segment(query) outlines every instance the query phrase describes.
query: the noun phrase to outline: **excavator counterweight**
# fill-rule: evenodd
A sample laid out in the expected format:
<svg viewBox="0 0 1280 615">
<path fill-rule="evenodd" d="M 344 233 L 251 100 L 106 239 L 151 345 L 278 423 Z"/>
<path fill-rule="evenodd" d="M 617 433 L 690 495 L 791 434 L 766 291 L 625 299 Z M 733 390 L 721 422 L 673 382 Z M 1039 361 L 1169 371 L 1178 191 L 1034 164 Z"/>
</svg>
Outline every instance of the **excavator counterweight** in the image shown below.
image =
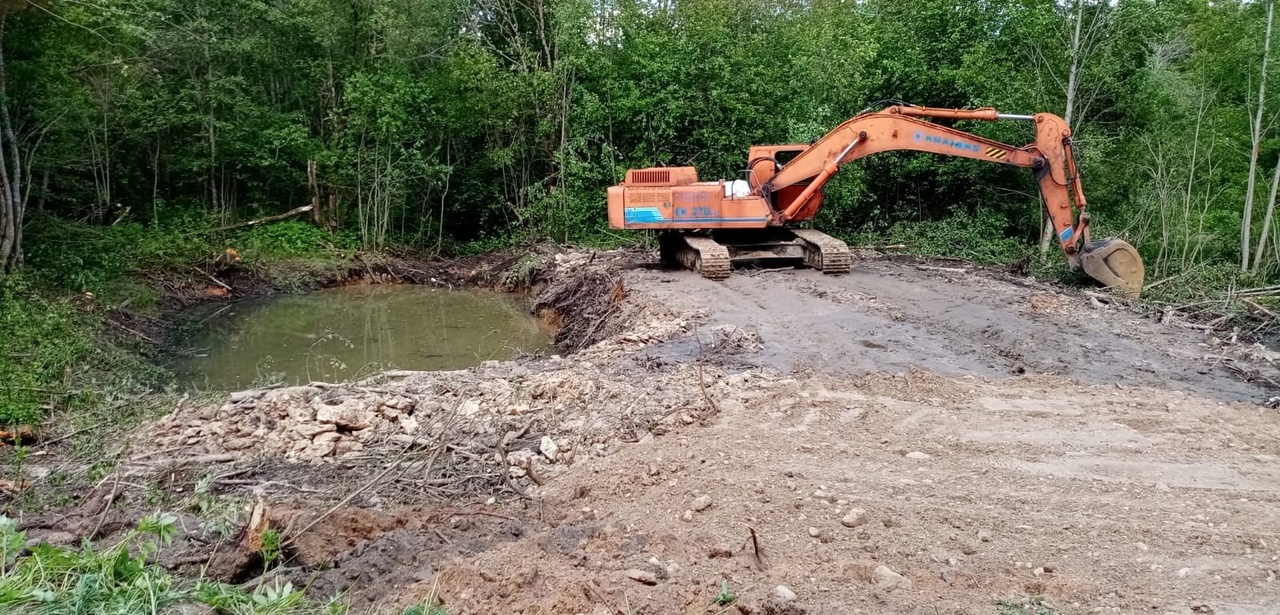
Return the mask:
<svg viewBox="0 0 1280 615">
<path fill-rule="evenodd" d="M 1045 112 L 1031 116 L 1002 114 L 993 109 L 941 109 L 900 105 L 852 117 L 812 143 L 750 147 L 743 180 L 700 181 L 694 167 L 663 167 L 629 170 L 623 183 L 608 189 L 609 223 L 613 228 L 662 230 L 663 261 L 694 269 L 711 279 L 726 279 L 733 261 L 793 260 L 832 274 L 847 273 L 852 259 L 845 243 L 813 229 L 794 228 L 813 219 L 822 206 L 824 186 L 843 164 L 874 153 L 898 150 L 930 152 L 1028 168 L 1034 172 L 1058 241 L 1071 267 L 1124 294 L 1136 297 L 1142 290 L 1144 270 L 1140 254 L 1121 239 L 1090 240 L 1087 204 L 1074 158 L 1069 128 L 1060 117 Z M 924 118 L 1031 121 L 1035 124 L 1036 141 L 1019 148 L 931 122 Z"/>
</svg>

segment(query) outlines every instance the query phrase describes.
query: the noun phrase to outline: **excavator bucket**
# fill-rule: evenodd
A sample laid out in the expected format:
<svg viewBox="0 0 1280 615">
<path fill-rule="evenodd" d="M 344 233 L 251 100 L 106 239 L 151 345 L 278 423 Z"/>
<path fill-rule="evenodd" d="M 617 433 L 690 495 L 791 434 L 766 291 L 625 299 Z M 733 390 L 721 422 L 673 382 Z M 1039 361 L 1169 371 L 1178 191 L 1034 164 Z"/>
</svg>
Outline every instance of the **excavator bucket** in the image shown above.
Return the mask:
<svg viewBox="0 0 1280 615">
<path fill-rule="evenodd" d="M 1145 271 L 1141 257 L 1135 248 L 1127 242 L 1117 239 L 1105 239 L 1092 242 L 1085 246 L 1080 258 L 1082 268 L 1086 274 L 1108 287 L 1112 288 L 1131 298 L 1137 298 L 1142 291 Z"/>
</svg>

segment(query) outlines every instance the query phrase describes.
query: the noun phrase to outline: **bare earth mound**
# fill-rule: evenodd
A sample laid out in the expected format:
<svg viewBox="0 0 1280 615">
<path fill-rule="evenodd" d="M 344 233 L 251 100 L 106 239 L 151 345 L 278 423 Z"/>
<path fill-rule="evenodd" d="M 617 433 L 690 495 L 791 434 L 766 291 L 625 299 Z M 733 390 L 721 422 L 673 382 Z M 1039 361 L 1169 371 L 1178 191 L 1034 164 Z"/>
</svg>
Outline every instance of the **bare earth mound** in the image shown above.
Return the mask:
<svg viewBox="0 0 1280 615">
<path fill-rule="evenodd" d="M 1271 395 L 1225 368 L 1270 355 L 1039 284 L 877 260 L 860 261 L 849 276 L 829 277 L 807 270 L 739 272 L 722 284 L 689 273 L 632 267 L 629 256 L 573 254 L 555 258 L 539 274 L 547 283 L 536 306 L 564 323 L 566 356 L 533 357 L 456 372 L 388 374 L 368 381 L 238 393 L 220 406 L 183 408 L 138 432 L 132 446 L 131 473 L 260 503 L 287 539 L 283 567 L 275 571 L 319 597 L 345 591 L 359 610 L 394 612 L 436 591 L 450 613 L 670 614 L 675 613 L 994 613 L 993 600 L 1018 602 L 1040 595 L 1053 613 L 1277 613 L 1280 601 L 1280 413 L 1261 404 Z M 210 572 L 241 583 L 262 573 L 261 563 L 243 555 L 213 558 Z M 174 565 L 204 565 L 208 521 L 192 514 L 189 551 L 173 555 Z M 725 587 L 736 596 L 727 607 L 715 603 Z"/>
</svg>

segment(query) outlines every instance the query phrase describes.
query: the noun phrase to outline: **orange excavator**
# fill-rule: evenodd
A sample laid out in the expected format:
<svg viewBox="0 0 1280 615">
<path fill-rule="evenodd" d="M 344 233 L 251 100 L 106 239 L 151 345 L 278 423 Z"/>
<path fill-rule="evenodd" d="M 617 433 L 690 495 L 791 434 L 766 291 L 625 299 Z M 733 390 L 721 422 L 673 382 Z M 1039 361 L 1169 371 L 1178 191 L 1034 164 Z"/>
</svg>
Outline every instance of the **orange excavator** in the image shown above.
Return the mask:
<svg viewBox="0 0 1280 615">
<path fill-rule="evenodd" d="M 876 153 L 894 150 L 911 150 L 963 157 L 1032 169 L 1039 183 L 1041 195 L 1070 268 L 1134 298 L 1142 290 L 1144 267 L 1139 253 L 1128 243 L 1119 239 L 1090 240 L 1089 216 L 1072 148 L 1071 133 L 1064 119 L 1052 114 L 1018 115 L 998 113 L 994 108 L 960 110 L 898 105 L 854 116 L 811 144 L 751 146 L 744 180 L 699 181 L 695 167 L 664 167 L 629 170 L 622 184 L 608 188 L 608 215 L 611 228 L 661 230 L 660 252 L 664 262 L 693 269 L 709 279 L 726 279 L 734 262 L 785 260 L 800 262 L 829 274 L 847 273 L 853 261 L 846 243 L 815 230 L 793 226 L 813 219 L 823 204 L 823 187 L 843 164 Z M 932 122 L 922 118 L 1029 121 L 1035 124 L 1036 142 L 1023 147 L 1010 146 Z"/>
</svg>

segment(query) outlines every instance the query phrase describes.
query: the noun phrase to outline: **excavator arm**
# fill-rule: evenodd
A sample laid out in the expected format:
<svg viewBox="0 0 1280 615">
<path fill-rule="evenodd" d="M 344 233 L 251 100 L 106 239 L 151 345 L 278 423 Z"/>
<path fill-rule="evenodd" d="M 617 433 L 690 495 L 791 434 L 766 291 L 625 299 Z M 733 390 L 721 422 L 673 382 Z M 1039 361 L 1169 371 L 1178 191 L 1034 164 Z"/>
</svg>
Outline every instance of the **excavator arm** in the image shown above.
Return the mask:
<svg viewBox="0 0 1280 615">
<path fill-rule="evenodd" d="M 1071 145 L 1070 130 L 1062 118 L 1045 112 L 1030 116 L 1000 114 L 993 108 L 962 110 L 907 106 L 893 106 L 879 112 L 862 114 L 842 123 L 775 171 L 756 189 L 767 199 L 787 188 L 804 185 L 802 192 L 784 202 L 774 202 L 775 224 L 813 217 L 821 200 L 814 198 L 843 164 L 883 151 L 910 150 L 949 155 L 1029 168 L 1035 173 L 1046 209 L 1053 223 L 1056 236 L 1071 268 L 1134 296 L 1141 292 L 1144 270 L 1140 256 L 1130 244 L 1114 239 L 1092 242 L 1089 236 L 1089 216 Z M 1033 121 L 1036 129 L 1035 143 L 1020 148 L 920 119 L 941 118 L 993 121 L 1004 119 Z M 756 167 L 761 161 L 753 161 L 752 177 L 758 176 Z"/>
</svg>

